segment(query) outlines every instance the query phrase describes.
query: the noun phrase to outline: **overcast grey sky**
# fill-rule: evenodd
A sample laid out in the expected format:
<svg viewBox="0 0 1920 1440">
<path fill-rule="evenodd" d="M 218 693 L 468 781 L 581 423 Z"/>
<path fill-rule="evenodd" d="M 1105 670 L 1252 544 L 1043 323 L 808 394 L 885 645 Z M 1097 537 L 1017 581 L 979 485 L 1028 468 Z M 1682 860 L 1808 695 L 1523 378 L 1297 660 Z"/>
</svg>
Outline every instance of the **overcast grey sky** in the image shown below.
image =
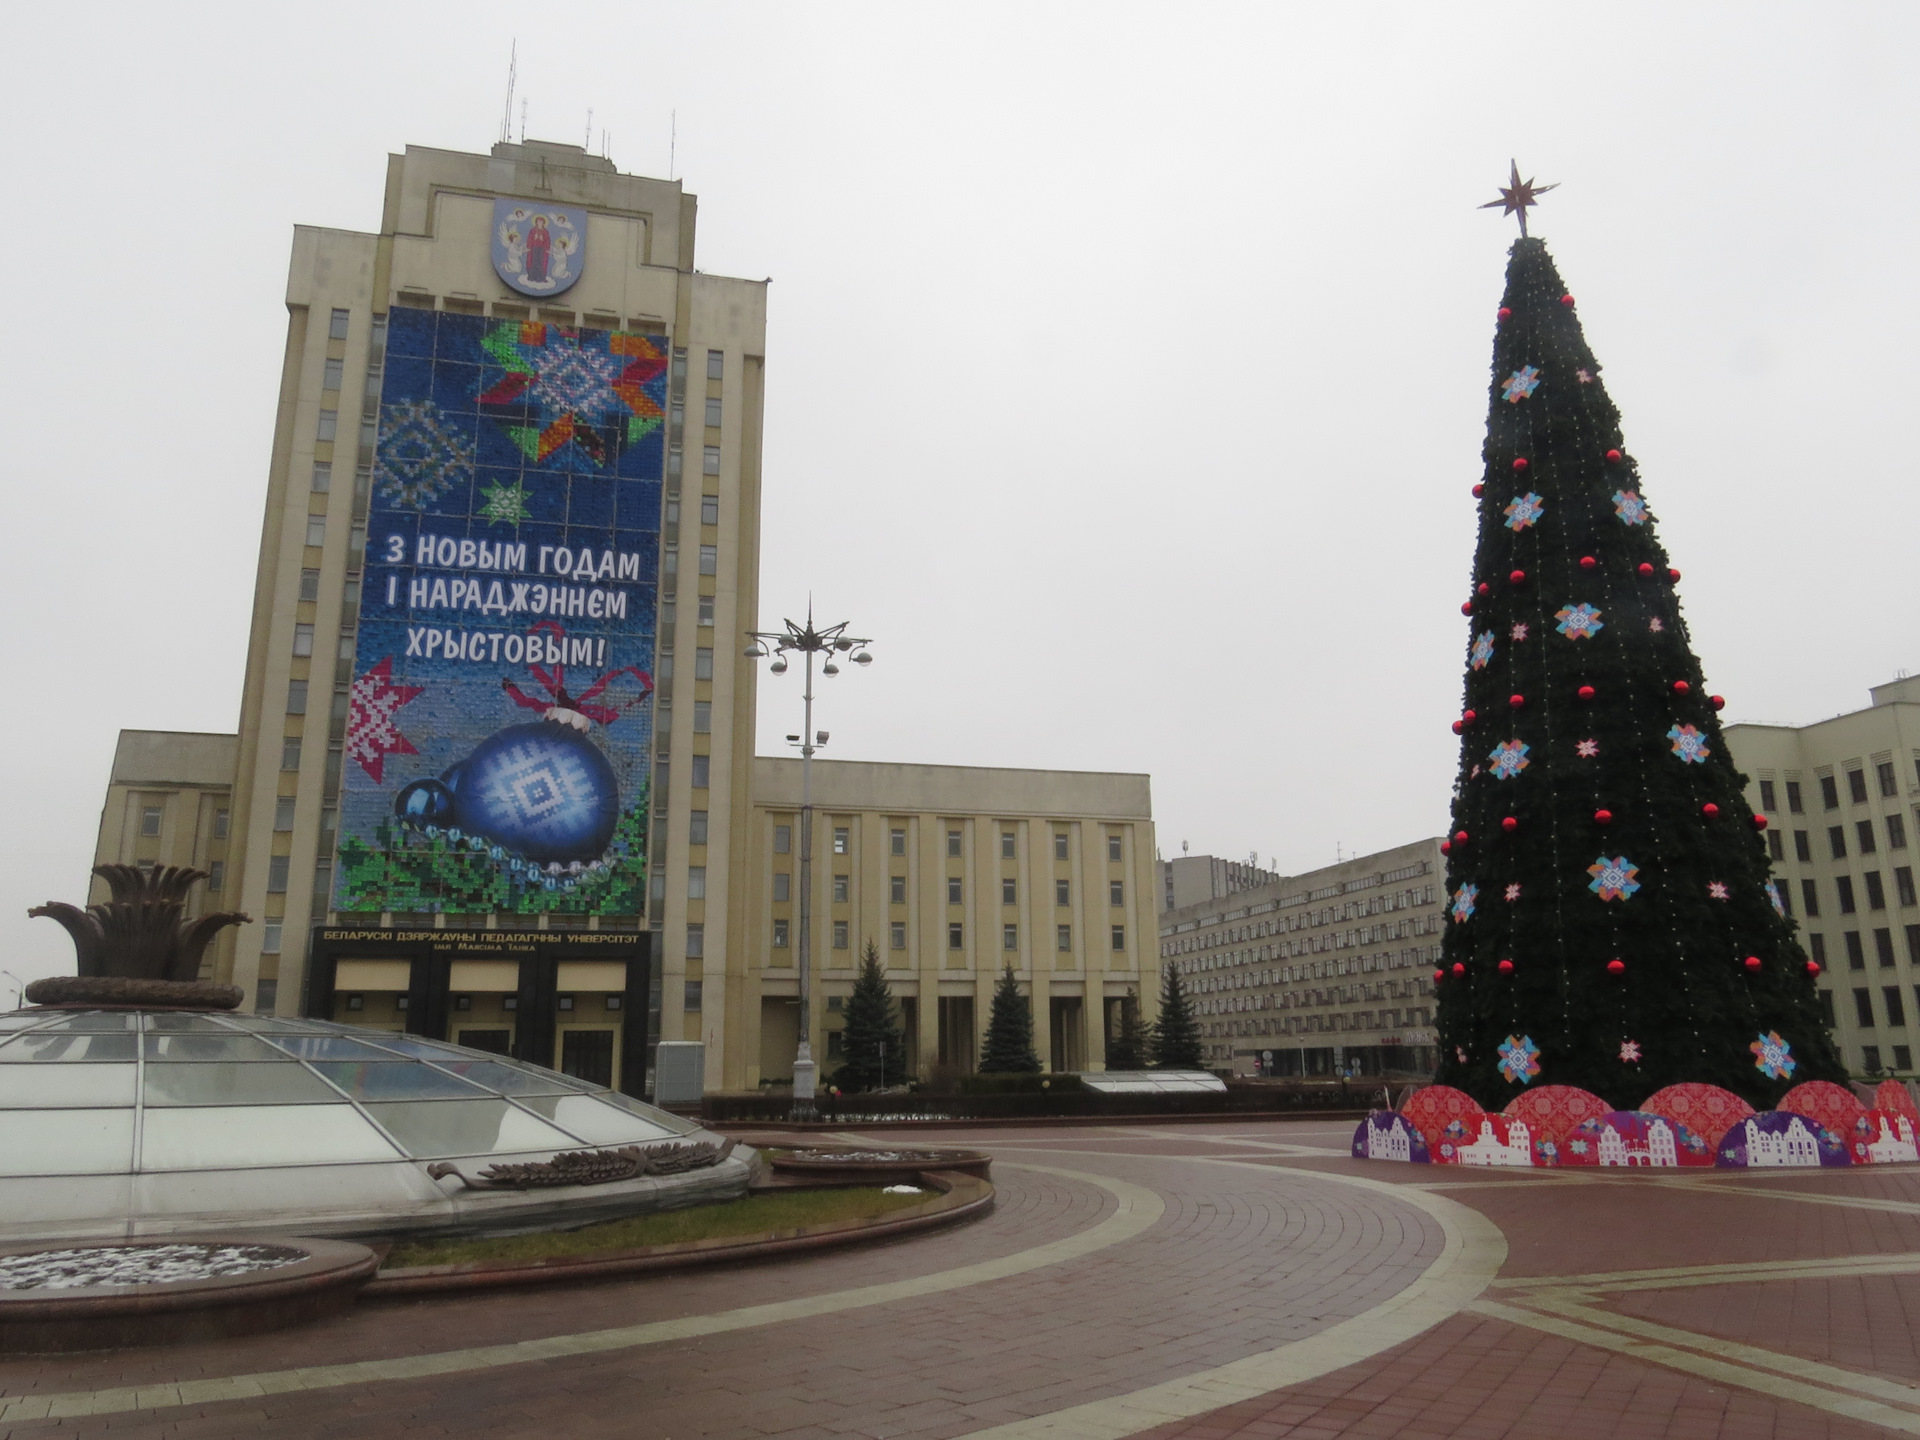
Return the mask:
<svg viewBox="0 0 1920 1440">
<path fill-rule="evenodd" d="M 677 172 L 699 196 L 702 269 L 771 278 L 762 622 L 816 607 L 875 638 L 876 665 L 827 685 L 819 714 L 840 757 L 1151 772 L 1161 849 L 1272 857 L 1292 871 L 1437 832 L 1447 813 L 1487 364 L 1511 221 L 1481 210 L 1508 166 L 1561 185 L 1534 214 L 1575 294 L 1675 561 L 1696 646 L 1731 719 L 1806 721 L 1864 704 L 1867 687 L 1920 662 L 1914 627 L 1917 12 L 1897 5 L 1405 5 L 383 4 L 68 6 L 19 11 L 0 57 L 11 223 L 0 590 L 6 617 L 0 967 L 29 976 L 71 964 L 64 936 L 24 907 L 82 894 L 117 729 L 229 730 L 236 724 L 295 223 L 376 229 L 386 153 L 410 143 L 482 151 L 496 138 L 512 41 L 532 137 L 582 140 L 589 107 L 623 170 L 663 175 L 677 110 Z M 761 750 L 798 724 L 793 678 L 761 685 Z"/>
</svg>

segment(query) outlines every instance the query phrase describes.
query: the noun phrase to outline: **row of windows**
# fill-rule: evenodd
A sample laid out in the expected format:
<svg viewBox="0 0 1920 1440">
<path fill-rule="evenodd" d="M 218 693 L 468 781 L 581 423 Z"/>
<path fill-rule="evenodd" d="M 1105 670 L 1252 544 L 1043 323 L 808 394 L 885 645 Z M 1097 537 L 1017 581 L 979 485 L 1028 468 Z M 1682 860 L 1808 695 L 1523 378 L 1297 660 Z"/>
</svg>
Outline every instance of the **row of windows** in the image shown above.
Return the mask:
<svg viewBox="0 0 1920 1440">
<path fill-rule="evenodd" d="M 1891 928 L 1881 927 L 1865 933 L 1870 934 L 1880 968 L 1892 968 L 1896 962 L 1893 934 Z M 1849 970 L 1865 969 L 1866 946 L 1863 931 L 1846 931 L 1841 934 Z M 1920 967 L 1920 925 L 1909 925 L 1903 928 L 1910 963 Z M 1807 937 L 1809 951 L 1814 959 L 1824 966 L 1829 961 L 1825 934 L 1814 932 Z"/>
<path fill-rule="evenodd" d="M 792 934 L 790 922 L 783 917 L 773 920 L 773 946 L 777 949 L 790 948 Z M 837 920 L 832 923 L 832 947 L 837 950 L 851 949 L 849 921 Z M 889 949 L 903 952 L 907 947 L 907 923 L 895 920 L 889 926 Z M 1056 925 L 1055 947 L 1058 952 L 1070 953 L 1074 950 L 1072 925 Z M 1002 927 L 1002 950 L 1011 953 L 1020 950 L 1019 925 L 1007 924 Z M 957 952 L 965 949 L 964 924 L 952 921 L 948 927 L 948 950 Z M 1110 928 L 1110 949 L 1119 954 L 1126 950 L 1126 926 L 1115 925 Z"/>
<path fill-rule="evenodd" d="M 1896 897 L 1900 906 L 1909 907 L 1920 904 L 1912 869 L 1903 865 L 1893 870 Z M 1840 914 L 1855 914 L 1859 908 L 1854 876 L 1842 875 L 1832 880 Z M 1868 910 L 1878 911 L 1887 909 L 1887 897 L 1883 877 L 1879 871 L 1869 871 L 1862 874 Z M 1812 877 L 1801 880 L 1801 895 L 1805 916 L 1817 919 L 1821 914 L 1821 897 L 1818 883 Z M 1782 885 L 1777 891 L 1785 908 L 1791 913 L 1792 895 L 1790 887 Z"/>
<path fill-rule="evenodd" d="M 889 904 L 904 906 L 907 902 L 907 877 L 900 875 L 889 876 Z M 773 898 L 777 903 L 791 899 L 791 874 L 782 870 L 773 875 Z M 832 898 L 834 903 L 849 903 L 851 876 L 837 873 L 832 880 Z M 1071 881 L 1057 878 L 1054 883 L 1056 907 L 1066 908 L 1071 905 Z M 949 876 L 947 880 L 947 900 L 950 905 L 964 904 L 962 877 Z M 1002 905 L 1017 905 L 1017 880 L 1007 877 L 1001 880 Z M 1124 908 L 1124 881 L 1110 880 L 1109 885 L 1109 905 L 1115 908 Z M 704 812 L 695 812 L 701 815 L 699 836 L 693 843 L 705 843 Z"/>
<path fill-rule="evenodd" d="M 773 828 L 773 850 L 780 854 L 792 853 L 792 825 L 776 824 Z M 832 831 L 832 854 L 841 855 L 851 854 L 851 827 L 839 826 Z M 964 830 L 950 827 L 946 832 L 946 852 L 949 858 L 963 858 Z M 1070 832 L 1056 829 L 1053 833 L 1054 858 L 1059 861 L 1070 860 Z M 894 827 L 889 830 L 889 853 L 894 856 L 906 856 L 907 832 L 904 827 Z M 1106 836 L 1108 861 L 1112 863 L 1123 862 L 1123 836 L 1117 833 L 1110 833 Z M 1017 859 L 1017 831 L 1002 830 L 1000 855 L 1006 859 Z"/>
<path fill-rule="evenodd" d="M 1875 763 L 1875 778 L 1879 794 L 1883 797 L 1895 797 L 1898 792 L 1895 764 L 1889 760 Z M 1866 772 L 1861 769 L 1847 769 L 1846 774 L 1850 801 L 1855 804 L 1868 803 L 1869 790 Z M 1836 776 L 1819 777 L 1823 808 L 1830 810 L 1839 808 L 1841 804 Z M 1788 780 L 1784 783 L 1788 813 L 1805 813 L 1800 781 Z M 1778 810 L 1776 786 L 1774 780 L 1764 779 L 1759 782 L 1762 811 L 1774 812 Z M 1920 757 L 1916 757 L 1916 779 L 1920 781 Z"/>
<path fill-rule="evenodd" d="M 1221 930 L 1206 930 L 1195 933 L 1181 933 L 1162 946 L 1164 956 L 1207 950 L 1288 932 L 1309 929 L 1435 902 L 1435 888 L 1429 885 L 1345 902 L 1340 906 L 1326 907 Z M 1201 924 L 1217 924 L 1219 916 L 1215 918 Z M 1310 947 L 1302 946 L 1299 953 Z"/>
<path fill-rule="evenodd" d="M 1881 986 L 1882 1009 L 1888 1027 L 1902 1027 L 1907 1023 L 1904 1007 L 1904 995 L 1900 985 Z M 1875 1028 L 1876 1014 L 1872 992 L 1869 988 L 1859 987 L 1852 990 L 1856 1014 L 1856 1023 L 1859 1028 Z M 1914 987 L 1917 1008 L 1920 1008 L 1920 984 Z"/>
<path fill-rule="evenodd" d="M 158 837 L 161 833 L 164 811 L 164 805 L 150 805 L 142 807 L 139 831 L 142 837 Z M 227 839 L 230 821 L 230 811 L 224 807 L 214 811 L 212 830 L 212 839 L 222 840 Z"/>
<path fill-rule="evenodd" d="M 1908 834 L 1904 816 L 1896 811 L 1884 817 L 1888 848 L 1898 850 L 1908 848 Z M 1854 821 L 1854 842 L 1859 854 L 1873 854 L 1878 852 L 1878 839 L 1873 820 Z M 1837 825 L 1827 828 L 1830 855 L 1831 859 L 1845 859 L 1849 853 L 1846 827 Z M 1811 832 L 1804 830 L 1794 830 L 1793 835 L 1795 858 L 1807 864 L 1813 861 Z M 1777 861 L 1785 860 L 1785 844 L 1782 831 L 1768 831 L 1767 839 L 1771 858 Z"/>
</svg>

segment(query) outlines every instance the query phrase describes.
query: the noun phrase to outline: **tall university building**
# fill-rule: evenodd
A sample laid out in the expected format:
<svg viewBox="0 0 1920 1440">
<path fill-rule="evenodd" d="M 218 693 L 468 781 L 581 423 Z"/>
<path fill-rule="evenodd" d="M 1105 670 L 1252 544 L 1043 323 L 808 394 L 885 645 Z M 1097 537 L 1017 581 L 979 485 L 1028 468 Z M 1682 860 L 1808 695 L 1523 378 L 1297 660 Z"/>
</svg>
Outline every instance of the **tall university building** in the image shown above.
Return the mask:
<svg viewBox="0 0 1920 1440">
<path fill-rule="evenodd" d="M 677 183 L 628 175 L 577 146 L 527 141 L 480 155 L 412 147 L 389 159 L 379 233 L 296 226 L 287 295 L 289 318 L 238 736 L 122 732 L 96 858 L 212 870 L 193 906 L 248 911 L 258 923 L 223 932 L 208 964 L 258 1011 L 322 1016 L 462 1040 L 643 1092 L 659 1040 L 704 1041 L 707 1088 L 742 1088 L 789 1077 L 797 1034 L 798 762 L 754 757 L 756 673 L 744 637 L 761 626 L 758 587 L 767 285 L 695 270 L 696 200 Z M 876 944 L 903 1008 L 910 1066 L 971 1068 L 994 977 L 1011 962 L 1031 994 L 1041 1055 L 1054 1069 L 1098 1068 L 1124 997 L 1154 992 L 1154 844 L 1146 776 L 816 762 L 813 1046 L 831 1075 L 840 1008 L 865 943 Z"/>
</svg>

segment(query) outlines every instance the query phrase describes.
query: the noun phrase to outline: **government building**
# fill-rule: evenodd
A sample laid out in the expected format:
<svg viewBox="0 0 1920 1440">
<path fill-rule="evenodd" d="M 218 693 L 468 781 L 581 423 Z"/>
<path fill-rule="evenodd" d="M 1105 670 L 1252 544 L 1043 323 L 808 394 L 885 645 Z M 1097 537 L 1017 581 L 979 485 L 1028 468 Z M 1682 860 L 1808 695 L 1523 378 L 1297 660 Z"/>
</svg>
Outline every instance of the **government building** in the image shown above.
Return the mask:
<svg viewBox="0 0 1920 1440">
<path fill-rule="evenodd" d="M 675 182 L 630 175 L 575 145 L 529 141 L 474 154 L 415 147 L 389 157 L 378 233 L 295 227 L 286 301 L 289 316 L 237 735 L 121 732 L 95 860 L 208 869 L 192 907 L 246 911 L 256 922 L 224 931 L 208 954 L 209 977 L 241 987 L 249 1007 L 449 1038 L 649 1094 L 654 1047 L 663 1040 L 703 1043 L 706 1088 L 738 1090 L 791 1078 L 797 1031 L 799 761 L 754 756 L 756 663 L 742 652 L 762 616 L 759 583 L 767 284 L 696 269 L 696 199 Z M 863 948 L 877 947 L 904 1013 L 908 1069 L 972 1068 L 994 979 L 1010 963 L 1032 999 L 1037 1047 L 1051 1069 L 1099 1069 L 1124 997 L 1154 995 L 1155 850 L 1147 776 L 818 761 L 814 765 L 813 1049 L 830 1081 L 842 1004 Z"/>
</svg>

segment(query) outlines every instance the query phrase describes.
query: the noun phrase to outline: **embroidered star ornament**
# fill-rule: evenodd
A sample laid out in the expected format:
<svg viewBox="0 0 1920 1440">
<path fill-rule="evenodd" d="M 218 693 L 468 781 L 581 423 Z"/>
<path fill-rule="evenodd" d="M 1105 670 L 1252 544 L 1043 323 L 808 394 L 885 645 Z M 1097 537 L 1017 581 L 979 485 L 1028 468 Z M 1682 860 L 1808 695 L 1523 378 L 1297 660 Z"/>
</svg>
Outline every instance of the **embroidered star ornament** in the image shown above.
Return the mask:
<svg viewBox="0 0 1920 1440">
<path fill-rule="evenodd" d="M 1631 1040 L 1624 1040 L 1620 1046 L 1619 1058 L 1622 1063 L 1638 1063 L 1642 1057 L 1642 1050 L 1638 1042 Z"/>
<path fill-rule="evenodd" d="M 1498 1048 L 1499 1057 L 1498 1068 L 1511 1083 L 1525 1084 L 1540 1073 L 1539 1049 L 1529 1037 L 1509 1036 Z"/>
<path fill-rule="evenodd" d="M 386 656 L 351 684 L 348 697 L 349 706 L 343 749 L 377 784 L 383 780 L 384 758 L 390 754 L 417 754 L 416 748 L 394 725 L 395 711 L 423 693 L 424 687 L 392 684 L 391 671 L 393 656 Z"/>
<path fill-rule="evenodd" d="M 1510 185 L 1500 188 L 1501 198 L 1484 204 L 1477 208 L 1503 208 L 1503 215 L 1518 215 L 1521 237 L 1527 237 L 1526 210 L 1538 203 L 1537 197 L 1557 187 L 1557 182 L 1540 186 L 1531 178 L 1524 180 L 1518 175 L 1517 162 L 1510 160 Z"/>
<path fill-rule="evenodd" d="M 1589 738 L 1576 743 L 1576 754 L 1582 758 L 1592 758 L 1597 757 L 1599 750 L 1598 740 Z"/>
<path fill-rule="evenodd" d="M 1538 368 L 1530 366 L 1524 366 L 1509 377 L 1503 387 L 1503 398 L 1512 403 L 1516 403 L 1530 396 L 1539 387 L 1540 377 Z"/>
<path fill-rule="evenodd" d="M 1714 881 L 1708 884 L 1707 888 L 1709 897 L 1718 900 L 1729 900 L 1729 891 L 1727 886 L 1724 882 Z"/>
<path fill-rule="evenodd" d="M 1769 1079 L 1789 1079 L 1798 1062 L 1792 1057 L 1790 1044 L 1775 1031 L 1770 1031 L 1749 1044 L 1749 1049 L 1755 1056 L 1755 1066 Z"/>
<path fill-rule="evenodd" d="M 1523 887 L 1518 883 L 1510 883 L 1505 887 L 1504 896 L 1506 901 L 1515 903 L 1520 897 Z"/>
</svg>

